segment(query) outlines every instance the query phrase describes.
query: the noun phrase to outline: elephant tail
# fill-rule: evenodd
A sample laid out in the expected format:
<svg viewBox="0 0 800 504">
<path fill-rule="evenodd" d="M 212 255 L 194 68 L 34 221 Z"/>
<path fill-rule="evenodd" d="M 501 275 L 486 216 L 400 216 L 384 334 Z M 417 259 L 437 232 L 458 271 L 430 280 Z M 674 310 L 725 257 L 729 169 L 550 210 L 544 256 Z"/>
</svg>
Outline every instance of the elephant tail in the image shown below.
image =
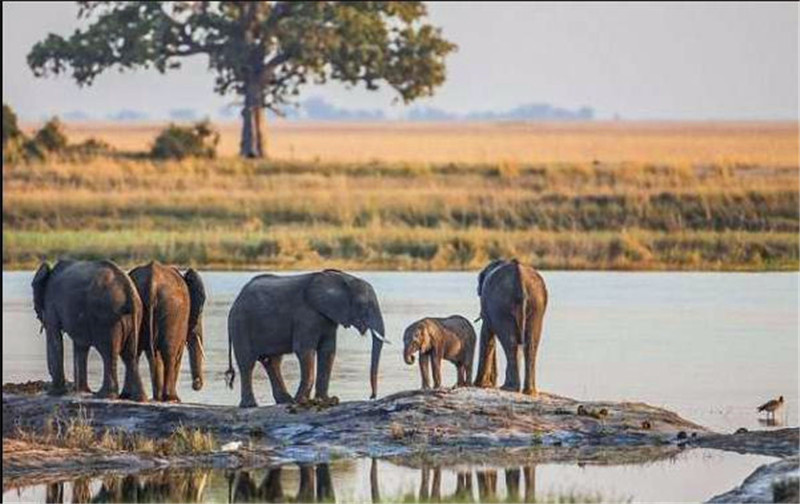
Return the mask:
<svg viewBox="0 0 800 504">
<path fill-rule="evenodd" d="M 147 310 L 145 314 L 148 320 L 147 328 L 149 333 L 148 343 L 149 347 L 150 355 L 155 356 L 156 341 L 155 326 L 155 308 L 157 296 L 155 280 L 155 268 L 153 267 L 154 263 L 151 262 L 150 273 L 147 288 Z"/>
<path fill-rule="evenodd" d="M 144 313 L 141 299 L 131 277 L 126 273 L 115 263 L 109 260 L 101 261 L 112 270 L 123 287 L 127 301 L 120 314 L 120 319 L 125 337 L 123 345 L 126 350 L 135 356 L 138 351 L 138 345 L 139 333 Z M 125 320 L 128 313 L 131 317 L 131 327 L 126 326 Z"/>
<path fill-rule="evenodd" d="M 528 303 L 526 290 L 524 284 L 521 268 L 524 267 L 515 260 L 513 262 L 515 267 L 515 271 L 517 279 L 518 294 L 518 298 L 520 301 L 521 312 L 520 313 L 520 342 L 524 344 L 526 342 L 527 324 L 527 303 Z"/>
<path fill-rule="evenodd" d="M 229 365 L 228 369 L 225 373 L 225 377 L 226 383 L 229 389 L 233 389 L 233 385 L 235 378 L 236 374 L 233 366 L 232 359 L 232 351 L 231 332 L 229 327 L 228 349 Z"/>
</svg>

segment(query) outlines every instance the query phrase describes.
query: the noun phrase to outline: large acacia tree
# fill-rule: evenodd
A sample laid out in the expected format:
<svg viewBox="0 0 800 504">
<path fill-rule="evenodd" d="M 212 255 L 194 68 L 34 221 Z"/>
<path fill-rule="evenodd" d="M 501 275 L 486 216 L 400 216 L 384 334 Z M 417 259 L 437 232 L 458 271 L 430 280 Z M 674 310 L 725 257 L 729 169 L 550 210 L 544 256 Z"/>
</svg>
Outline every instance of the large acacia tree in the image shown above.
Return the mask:
<svg viewBox="0 0 800 504">
<path fill-rule="evenodd" d="M 153 67 L 162 73 L 180 67 L 182 58 L 198 55 L 207 55 L 210 69 L 216 74 L 215 89 L 220 94 L 235 93 L 243 97 L 242 116 L 243 121 L 240 154 L 247 157 L 263 157 L 263 111 L 266 107 L 280 114 L 306 83 L 336 80 L 354 86 L 362 84 L 373 91 L 383 84 L 394 88 L 405 103 L 429 94 L 445 80 L 445 58 L 456 46 L 442 37 L 441 30 L 426 23 L 426 6 L 421 2 L 79 2 L 79 18 L 86 20 L 88 26 L 67 37 L 52 34 L 34 46 L 27 59 L 36 76 L 69 73 L 81 85 L 90 85 L 97 75 L 110 68 L 128 69 Z"/>
</svg>

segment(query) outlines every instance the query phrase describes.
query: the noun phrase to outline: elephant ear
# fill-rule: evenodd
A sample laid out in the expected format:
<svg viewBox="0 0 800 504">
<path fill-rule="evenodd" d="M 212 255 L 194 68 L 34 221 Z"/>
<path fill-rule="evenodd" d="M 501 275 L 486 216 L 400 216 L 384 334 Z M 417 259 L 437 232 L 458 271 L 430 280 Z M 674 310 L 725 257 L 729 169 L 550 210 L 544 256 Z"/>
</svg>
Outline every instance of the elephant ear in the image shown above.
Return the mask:
<svg viewBox="0 0 800 504">
<path fill-rule="evenodd" d="M 496 259 L 491 262 L 479 273 L 478 280 L 477 294 L 481 297 L 483 284 L 486 279 L 491 272 L 505 262 L 504 260 L 500 259 Z"/>
<path fill-rule="evenodd" d="M 313 278 L 306 288 L 305 295 L 307 302 L 326 317 L 346 327 L 351 326 L 352 298 L 350 290 L 345 280 L 340 272 L 327 270 L 315 274 Z"/>
<path fill-rule="evenodd" d="M 38 319 L 43 323 L 44 311 L 44 298 L 47 281 L 51 273 L 51 267 L 47 262 L 43 262 L 38 269 L 32 282 L 34 304 L 34 308 Z"/>
<path fill-rule="evenodd" d="M 189 320 L 189 326 L 190 330 L 194 328 L 198 322 L 200 316 L 202 312 L 206 298 L 206 294 L 203 281 L 199 274 L 196 270 L 189 268 L 183 276 L 189 290 L 191 302 Z"/>
</svg>

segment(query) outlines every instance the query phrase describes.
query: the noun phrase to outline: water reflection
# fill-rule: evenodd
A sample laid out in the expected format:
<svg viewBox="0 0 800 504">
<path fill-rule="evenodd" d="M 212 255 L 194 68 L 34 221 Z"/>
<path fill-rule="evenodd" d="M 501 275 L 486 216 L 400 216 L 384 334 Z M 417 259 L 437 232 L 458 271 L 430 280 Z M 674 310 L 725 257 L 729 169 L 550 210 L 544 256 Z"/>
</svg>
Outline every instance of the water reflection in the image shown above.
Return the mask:
<svg viewBox="0 0 800 504">
<path fill-rule="evenodd" d="M 211 499 L 207 492 L 214 470 L 207 469 L 184 472 L 166 471 L 155 473 L 106 476 L 94 482 L 88 477 L 46 484 L 46 503 L 175 502 L 204 502 Z M 512 502 L 533 501 L 535 494 L 535 465 L 499 469 L 476 469 L 466 468 L 450 469 L 427 464 L 418 470 L 420 485 L 417 495 L 405 494 L 403 500 L 413 502 Z M 227 489 L 226 501 L 230 503 L 269 502 L 337 502 L 330 464 L 300 464 L 295 472 L 284 466 L 260 470 L 227 471 L 223 472 Z M 372 459 L 370 469 L 370 495 L 373 503 L 381 502 L 381 489 L 377 459 Z M 455 490 L 442 492 L 443 473 L 455 480 Z M 504 476 L 506 490 L 498 492 L 498 475 Z M 396 500 L 399 495 L 386 495 L 389 501 Z M 296 488 L 291 480 L 300 476 Z"/>
<path fill-rule="evenodd" d="M 228 479 L 231 490 L 228 502 L 336 502 L 329 464 L 320 464 L 316 465 L 299 465 L 300 478 L 299 487 L 296 493 L 287 495 L 284 489 L 282 474 L 283 467 L 270 468 L 260 482 L 251 472 L 245 471 L 230 474 Z"/>
<path fill-rule="evenodd" d="M 108 475 L 102 478 L 93 486 L 91 478 L 85 477 L 76 479 L 71 482 L 59 482 L 47 484 L 45 502 L 50 503 L 62 503 L 67 502 L 80 503 L 133 502 L 202 502 L 211 470 L 197 470 L 185 472 L 165 471 L 153 474 Z M 65 500 L 67 485 L 71 486 L 71 500 Z"/>
<path fill-rule="evenodd" d="M 238 502 L 478 502 L 530 502 L 536 500 L 567 500 L 705 501 L 738 485 L 760 465 L 773 461 L 771 457 L 738 454 L 695 448 L 666 459 L 649 459 L 623 464 L 548 462 L 512 462 L 507 456 L 497 457 L 487 453 L 477 464 L 467 458 L 453 466 L 452 460 L 443 465 L 433 461 L 409 460 L 404 463 L 373 459 L 351 459 L 334 461 L 329 464 L 288 464 L 284 466 L 231 471 L 219 469 L 165 470 L 134 474 L 72 479 L 55 483 L 26 486 L 15 485 L 13 481 L 4 480 L 3 502 Z"/>
</svg>

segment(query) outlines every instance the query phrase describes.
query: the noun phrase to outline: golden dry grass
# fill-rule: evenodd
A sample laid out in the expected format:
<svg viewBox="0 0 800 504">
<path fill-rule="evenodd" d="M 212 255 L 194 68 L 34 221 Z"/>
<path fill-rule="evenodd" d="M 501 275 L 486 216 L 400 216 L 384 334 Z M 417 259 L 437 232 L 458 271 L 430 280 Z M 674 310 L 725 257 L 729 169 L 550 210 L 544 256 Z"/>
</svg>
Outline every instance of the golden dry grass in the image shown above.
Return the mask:
<svg viewBox="0 0 800 504">
<path fill-rule="evenodd" d="M 171 162 L 98 158 L 88 161 L 3 166 L 4 267 L 33 267 L 37 261 L 66 255 L 78 258 L 111 258 L 127 265 L 156 258 L 164 262 L 218 268 L 475 269 L 491 258 L 515 256 L 544 268 L 591 269 L 796 269 L 798 264 L 798 169 L 727 164 L 712 165 L 580 164 L 533 165 L 507 162 L 478 164 L 265 162 L 230 159 Z"/>
<path fill-rule="evenodd" d="M 285 160 L 336 162 L 400 161 L 441 163 L 590 163 L 596 161 L 604 163 L 713 164 L 738 163 L 767 166 L 798 166 L 798 124 L 794 122 L 616 122 L 611 121 L 539 123 L 509 122 L 487 123 L 315 123 L 278 120 L 268 125 L 268 152 L 273 158 Z M 146 151 L 164 123 L 120 123 L 87 122 L 66 124 L 70 141 L 79 142 L 95 136 L 124 151 Z M 221 133 L 219 154 L 223 157 L 236 155 L 241 127 L 237 122 L 215 124 Z M 36 125 L 27 125 L 25 129 L 29 131 Z"/>
<path fill-rule="evenodd" d="M 600 269 L 797 269 L 799 252 L 798 130 L 796 123 L 664 123 L 318 124 L 279 122 L 270 130 L 271 161 L 243 160 L 230 156 L 214 160 L 159 162 L 128 156 L 10 165 L 3 165 L 3 267 L 31 267 L 41 259 L 109 257 L 127 265 L 151 259 L 205 267 L 234 268 L 472 269 L 493 258 L 515 256 L 543 268 Z M 143 151 L 162 125 L 68 124 L 73 142 L 96 136 L 126 151 Z M 223 155 L 234 153 L 239 128 L 222 124 Z"/>
</svg>

